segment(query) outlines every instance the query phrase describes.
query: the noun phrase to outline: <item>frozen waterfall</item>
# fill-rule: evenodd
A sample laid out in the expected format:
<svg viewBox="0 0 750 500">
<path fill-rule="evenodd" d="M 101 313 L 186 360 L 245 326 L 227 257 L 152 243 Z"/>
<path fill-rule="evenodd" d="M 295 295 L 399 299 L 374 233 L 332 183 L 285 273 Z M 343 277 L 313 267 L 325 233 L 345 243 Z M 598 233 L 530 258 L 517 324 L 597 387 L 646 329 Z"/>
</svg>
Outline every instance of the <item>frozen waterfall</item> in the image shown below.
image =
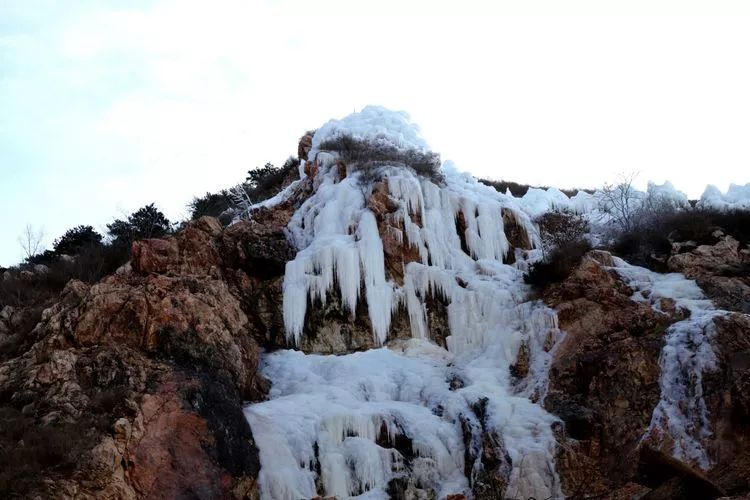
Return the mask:
<svg viewBox="0 0 750 500">
<path fill-rule="evenodd" d="M 650 427 L 645 437 L 661 441 L 663 432 L 667 434 L 673 442 L 672 453 L 678 459 L 696 464 L 703 469 L 708 469 L 711 463 L 704 446 L 711 433 L 709 417 L 703 395 L 703 373 L 716 368 L 716 358 L 711 341 L 715 331 L 714 318 L 727 312 L 715 309 L 711 301 L 707 299 L 695 281 L 687 279 L 680 273 L 659 274 L 627 263 L 621 259 L 615 258 L 615 269 L 635 291 L 632 300 L 649 302 L 655 310 L 661 310 L 661 299 L 673 299 L 677 308 L 682 308 L 690 315 L 685 319 L 672 324 L 667 330 L 660 358 L 660 378 L 661 398 L 653 412 Z"/>
<path fill-rule="evenodd" d="M 503 225 L 503 210 L 509 211 L 532 243 L 538 241 L 534 226 L 513 197 L 502 194 L 445 164 L 443 168 L 444 183 L 439 185 L 402 166 L 381 166 L 380 175 L 397 207 L 393 214 L 403 231 L 394 237 L 417 250 L 420 260 L 405 265 L 403 286 L 389 280 L 385 272 L 383 246 L 374 214 L 366 207 L 371 188 L 355 171 L 342 179 L 335 155 L 316 150 L 326 137 L 343 133 L 372 141 L 386 141 L 401 148 L 425 150 L 426 145 L 405 115 L 367 107 L 362 112 L 324 126 L 314 136 L 311 157 L 317 161 L 313 193 L 296 212 L 287 228 L 289 240 L 299 249 L 296 258 L 287 265 L 284 283 L 284 319 L 289 342 L 300 343 L 308 305 L 325 303 L 328 291 L 337 290 L 346 309 L 355 312 L 358 301 L 366 302 L 377 346 L 387 342 L 392 313 L 403 307 L 408 313 L 413 339 L 389 343 L 389 347 L 340 356 L 306 355 L 297 351 L 279 351 L 263 357 L 263 372 L 273 383 L 269 401 L 249 406 L 245 412 L 257 439 L 262 465 L 258 482 L 264 499 L 300 499 L 321 495 L 342 498 L 387 498 L 388 483 L 401 476 L 441 497 L 461 493 L 471 496 L 465 453 L 463 421 L 476 418 L 471 406 L 484 402 L 484 427 L 501 436 L 508 462 L 507 497 L 555 498 L 562 495 L 553 460 L 556 444 L 551 426 L 557 421 L 536 402 L 545 396 L 550 350 L 560 335 L 555 313 L 540 302 L 530 301 L 520 265 L 503 263 L 510 249 Z M 433 294 L 445 299 L 451 335 L 447 339 L 447 351 L 431 342 L 425 302 Z M 516 362 L 522 344 L 529 354 L 529 375 L 522 381 L 512 380 L 509 367 Z M 464 235 L 457 232 L 457 217 L 465 223 Z M 460 387 L 451 387 L 450 380 L 461 379 Z"/>
</svg>

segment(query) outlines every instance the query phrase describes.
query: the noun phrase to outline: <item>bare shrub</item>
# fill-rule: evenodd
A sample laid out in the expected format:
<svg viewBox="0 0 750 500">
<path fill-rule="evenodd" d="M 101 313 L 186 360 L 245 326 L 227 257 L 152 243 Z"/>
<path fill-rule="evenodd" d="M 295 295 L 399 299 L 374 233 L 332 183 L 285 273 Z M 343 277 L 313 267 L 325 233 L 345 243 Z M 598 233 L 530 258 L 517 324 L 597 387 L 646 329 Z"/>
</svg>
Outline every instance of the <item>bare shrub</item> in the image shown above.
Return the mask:
<svg viewBox="0 0 750 500">
<path fill-rule="evenodd" d="M 33 416 L 28 416 L 11 407 L 0 407 L 0 462 L 3 466 L 0 470 L 0 489 L 10 498 L 27 498 L 40 496 L 31 493 L 41 493 L 43 477 L 52 472 L 61 472 L 73 470 L 93 444 L 96 435 L 85 422 L 67 423 L 52 423 L 40 426 Z"/>
<path fill-rule="evenodd" d="M 37 255 L 41 252 L 43 247 L 44 233 L 43 229 L 39 228 L 40 229 L 35 228 L 30 224 L 26 224 L 24 231 L 18 238 L 18 242 L 22 249 L 27 260 L 30 259 Z"/>
<path fill-rule="evenodd" d="M 373 162 L 365 162 L 357 167 L 355 171 L 358 175 L 358 183 L 360 187 L 364 189 L 376 182 L 381 178 L 382 171 L 381 166 Z"/>
<path fill-rule="evenodd" d="M 510 181 L 501 180 L 497 181 L 489 179 L 477 179 L 481 183 L 492 187 L 504 194 L 509 191 L 512 196 L 519 198 L 524 196 L 530 188 L 539 189 L 549 189 L 549 186 L 533 186 Z M 560 191 L 570 198 L 582 191 L 593 195 L 596 190 L 590 189 L 572 188 L 574 189 L 560 189 Z"/>
<path fill-rule="evenodd" d="M 566 279 L 572 271 L 581 261 L 583 257 L 591 248 L 590 242 L 584 240 L 568 241 L 555 248 L 549 253 L 545 259 L 532 265 L 529 269 L 528 273 L 524 275 L 524 281 L 528 284 L 540 289 L 543 289 L 554 283 L 560 282 Z"/>
<path fill-rule="evenodd" d="M 411 149 L 405 150 L 383 141 L 368 141 L 357 139 L 347 135 L 340 135 L 325 141 L 318 146 L 321 151 L 328 151 L 337 153 L 340 159 L 355 170 L 362 169 L 371 169 L 389 165 L 407 167 L 413 169 L 418 175 L 428 178 L 435 182 L 442 182 L 443 178 L 440 170 L 441 162 L 440 155 L 434 152 Z"/>
<path fill-rule="evenodd" d="M 634 172 L 629 174 L 622 174 L 616 184 L 605 184 L 600 193 L 599 208 L 603 213 L 607 214 L 611 217 L 613 222 L 620 231 L 627 232 L 633 230 L 639 222 L 639 210 L 641 203 L 641 197 L 639 192 L 635 188 L 633 183 L 637 175 Z"/>
<path fill-rule="evenodd" d="M 542 215 L 535 220 L 539 227 L 544 252 L 547 253 L 552 249 L 564 246 L 566 243 L 573 242 L 584 239 L 589 230 L 589 223 L 580 215 L 572 212 L 561 210 L 555 210 Z"/>
<path fill-rule="evenodd" d="M 672 242 L 681 242 L 692 241 L 698 245 L 713 245 L 720 239 L 715 235 L 718 229 L 727 234 L 731 235 L 743 245 L 750 245 L 750 211 L 734 211 L 724 212 L 716 210 L 696 209 L 687 209 L 682 211 L 668 210 L 650 216 L 646 214 L 643 222 L 635 226 L 629 231 L 622 232 L 616 239 L 612 247 L 612 251 L 632 263 L 658 271 L 666 272 L 666 260 L 672 252 Z"/>
</svg>

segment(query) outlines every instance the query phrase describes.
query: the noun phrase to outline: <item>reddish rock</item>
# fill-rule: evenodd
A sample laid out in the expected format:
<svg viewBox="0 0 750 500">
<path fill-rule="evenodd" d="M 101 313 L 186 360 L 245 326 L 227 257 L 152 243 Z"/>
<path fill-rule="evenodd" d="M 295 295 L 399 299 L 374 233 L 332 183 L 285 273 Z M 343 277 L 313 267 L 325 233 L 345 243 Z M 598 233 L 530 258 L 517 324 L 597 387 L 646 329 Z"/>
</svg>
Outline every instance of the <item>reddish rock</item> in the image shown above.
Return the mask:
<svg viewBox="0 0 750 500">
<path fill-rule="evenodd" d="M 165 273 L 169 265 L 177 260 L 179 256 L 179 251 L 177 243 L 173 237 L 169 239 L 152 239 L 133 242 L 131 263 L 133 270 L 141 274 L 156 273 Z"/>
<path fill-rule="evenodd" d="M 0 391 L 5 401 L 22 409 L 28 425 L 51 429 L 64 423 L 82 437 L 71 437 L 80 455 L 73 471 L 42 476 L 32 487 L 43 497 L 162 498 L 257 498 L 258 456 L 250 429 L 241 411 L 243 401 L 262 398 L 268 383 L 257 372 L 259 350 L 245 310 L 256 315 L 257 306 L 246 303 L 236 277 L 243 270 L 227 267 L 227 263 L 244 263 L 233 255 L 222 255 L 222 250 L 270 244 L 274 233 L 270 230 L 234 234 L 230 239 L 235 246 L 226 246 L 226 234 L 214 218 L 204 218 L 189 224 L 181 233 L 163 240 L 146 240 L 135 244 L 132 265 L 92 286 L 74 280 L 67 284 L 56 304 L 46 310 L 35 330 L 39 340 L 27 353 L 0 364 Z M 264 287 L 246 275 L 251 291 Z M 13 311 L 3 310 L 3 325 Z M 242 237 L 257 239 L 243 245 Z"/>
<path fill-rule="evenodd" d="M 298 158 L 301 160 L 308 160 L 308 154 L 312 147 L 312 140 L 314 135 L 314 131 L 310 131 L 303 135 L 300 139 L 298 145 Z"/>
<path fill-rule="evenodd" d="M 195 413 L 183 409 L 184 403 L 178 395 L 178 387 L 172 382 L 161 386 L 155 394 L 144 394 L 140 407 L 140 418 L 136 420 L 136 428 L 126 438 L 126 450 L 127 469 L 130 481 L 139 498 L 176 498 L 187 495 L 199 498 L 229 498 L 232 485 L 232 476 L 215 464 L 207 452 L 215 445 L 215 439 L 209 431 L 206 420 Z"/>
<path fill-rule="evenodd" d="M 409 244 L 405 233 L 405 229 L 402 221 L 396 219 L 395 215 L 398 205 L 391 199 L 388 187 L 386 182 L 380 182 L 374 185 L 367 206 L 375 215 L 383 246 L 385 265 L 389 277 L 402 286 L 406 264 L 413 262 L 421 262 L 418 248 Z"/>
<path fill-rule="evenodd" d="M 600 262 L 611 260 L 607 254 L 599 252 L 589 255 L 563 283 L 554 285 L 545 292 L 545 301 L 557 310 L 561 329 L 567 333 L 556 349 L 550 372 L 549 392 L 544 406 L 564 420 L 566 435 L 575 440 L 562 445 L 557 461 L 564 491 L 571 494 L 583 487 L 587 491 L 601 492 L 614 489 L 634 477 L 639 441 L 650 423 L 652 411 L 659 399 L 659 357 L 665 329 L 675 318 L 653 311 L 648 304 L 631 301 L 632 292 L 613 271 L 606 270 Z"/>
</svg>

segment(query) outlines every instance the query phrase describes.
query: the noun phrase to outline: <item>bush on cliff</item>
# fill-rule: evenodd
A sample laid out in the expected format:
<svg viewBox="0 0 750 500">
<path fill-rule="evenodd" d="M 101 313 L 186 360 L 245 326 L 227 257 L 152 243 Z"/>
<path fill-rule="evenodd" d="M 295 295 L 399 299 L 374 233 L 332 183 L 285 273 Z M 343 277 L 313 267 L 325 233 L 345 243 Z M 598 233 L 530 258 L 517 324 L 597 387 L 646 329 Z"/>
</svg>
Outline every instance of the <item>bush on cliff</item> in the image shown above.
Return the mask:
<svg viewBox="0 0 750 500">
<path fill-rule="evenodd" d="M 547 254 L 544 260 L 538 262 L 530 267 L 528 272 L 524 276 L 524 282 L 542 290 L 551 284 L 561 282 L 567 278 L 573 270 L 581 261 L 583 257 L 591 248 L 590 242 L 583 240 L 576 240 L 564 244 L 555 248 Z"/>
<path fill-rule="evenodd" d="M 192 221 L 204 216 L 209 216 L 218 218 L 232 206 L 232 197 L 228 190 L 224 189 L 216 193 L 207 192 L 203 197 L 194 197 L 192 201 L 187 205 L 191 213 L 190 217 Z"/>
<path fill-rule="evenodd" d="M 262 167 L 249 171 L 246 184 L 246 190 L 250 199 L 254 202 L 258 202 L 271 197 L 278 193 L 282 188 L 284 180 L 289 176 L 291 172 L 299 167 L 300 161 L 296 158 L 290 156 L 280 168 L 273 166 L 270 162 Z"/>
<path fill-rule="evenodd" d="M 322 151 L 328 151 L 337 153 L 342 161 L 356 170 L 362 169 L 366 172 L 382 166 L 390 165 L 407 167 L 413 169 L 417 174 L 437 182 L 442 180 L 440 155 L 434 152 L 409 149 L 401 149 L 388 143 L 367 141 L 344 135 L 340 135 L 321 143 L 318 148 Z"/>
<path fill-rule="evenodd" d="M 642 223 L 630 230 L 619 233 L 611 249 L 614 253 L 631 263 L 662 272 L 667 271 L 665 263 L 672 251 L 672 242 L 682 242 L 693 241 L 698 245 L 715 244 L 719 239 L 716 232 L 718 230 L 735 238 L 743 245 L 750 245 L 750 211 L 723 211 L 697 208 L 654 215 L 647 215 Z"/>
<path fill-rule="evenodd" d="M 231 189 L 224 189 L 216 193 L 207 192 L 204 196 L 194 198 L 188 205 L 191 214 L 190 219 L 195 220 L 203 216 L 210 216 L 218 218 L 225 226 L 233 219 L 232 209 L 240 208 L 245 209 L 247 205 L 256 203 L 273 196 L 281 190 L 285 181 L 293 171 L 299 167 L 300 161 L 296 158 L 290 156 L 280 168 L 268 162 L 262 167 L 255 168 L 249 171 L 245 182 Z"/>
<path fill-rule="evenodd" d="M 543 250 L 547 253 L 553 249 L 561 247 L 571 242 L 583 240 L 589 231 L 589 223 L 581 215 L 565 210 L 553 210 L 542 215 L 535 219 L 535 221 L 539 227 Z"/>
<path fill-rule="evenodd" d="M 107 225 L 109 235 L 114 245 L 120 244 L 129 246 L 133 242 L 137 240 L 151 238 L 159 238 L 168 235 L 171 231 L 171 224 L 167 217 L 151 203 L 130 214 L 126 220 L 117 219 L 112 223 Z"/>
</svg>

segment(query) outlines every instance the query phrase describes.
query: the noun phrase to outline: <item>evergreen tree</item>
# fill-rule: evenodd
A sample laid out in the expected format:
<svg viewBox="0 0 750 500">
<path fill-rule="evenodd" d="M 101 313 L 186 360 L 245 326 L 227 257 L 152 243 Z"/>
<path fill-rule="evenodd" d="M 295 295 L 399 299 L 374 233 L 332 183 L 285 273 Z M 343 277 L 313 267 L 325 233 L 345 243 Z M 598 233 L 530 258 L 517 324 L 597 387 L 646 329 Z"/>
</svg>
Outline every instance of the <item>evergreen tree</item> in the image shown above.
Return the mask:
<svg viewBox="0 0 750 500">
<path fill-rule="evenodd" d="M 152 203 L 141 208 L 130 215 L 126 221 L 117 218 L 113 223 L 107 225 L 108 232 L 114 244 L 129 244 L 136 240 L 162 237 L 170 233 L 171 224 L 167 217 Z"/>
</svg>

